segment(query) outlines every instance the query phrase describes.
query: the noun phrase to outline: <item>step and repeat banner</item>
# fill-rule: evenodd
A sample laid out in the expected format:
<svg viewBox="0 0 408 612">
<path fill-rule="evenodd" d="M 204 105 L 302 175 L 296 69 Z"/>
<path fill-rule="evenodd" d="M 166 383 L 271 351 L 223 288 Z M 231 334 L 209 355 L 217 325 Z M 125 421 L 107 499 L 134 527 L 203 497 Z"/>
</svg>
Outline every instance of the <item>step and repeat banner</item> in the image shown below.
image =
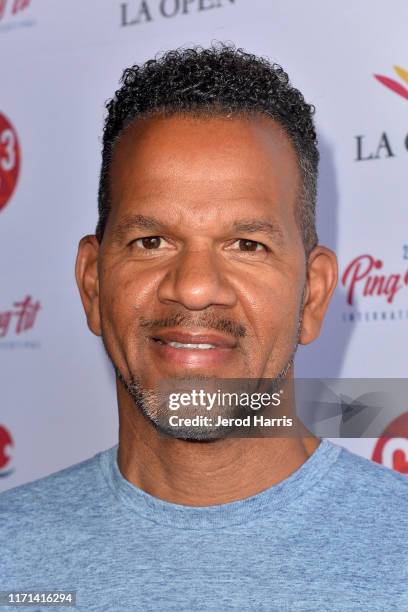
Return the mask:
<svg viewBox="0 0 408 612">
<path fill-rule="evenodd" d="M 406 32 L 408 4 L 403 0 L 387 4 L 379 0 L 328 2 L 324 0 L 142 0 L 0 0 L 0 425 L 0 491 L 33 480 L 84 459 L 116 443 L 118 435 L 117 409 L 114 377 L 100 341 L 88 331 L 74 279 L 74 265 L 79 238 L 94 231 L 97 218 L 97 193 L 104 105 L 117 88 L 123 69 L 171 48 L 226 40 L 282 65 L 308 102 L 315 104 L 321 154 L 318 211 L 319 239 L 338 253 L 340 280 L 321 335 L 313 345 L 299 348 L 295 370 L 297 377 L 394 379 L 406 378 L 408 331 L 408 51 Z M 408 399 L 405 414 L 400 415 L 398 435 L 386 437 L 392 423 L 384 422 L 384 431 L 376 438 L 334 439 L 357 453 L 408 474 Z"/>
</svg>

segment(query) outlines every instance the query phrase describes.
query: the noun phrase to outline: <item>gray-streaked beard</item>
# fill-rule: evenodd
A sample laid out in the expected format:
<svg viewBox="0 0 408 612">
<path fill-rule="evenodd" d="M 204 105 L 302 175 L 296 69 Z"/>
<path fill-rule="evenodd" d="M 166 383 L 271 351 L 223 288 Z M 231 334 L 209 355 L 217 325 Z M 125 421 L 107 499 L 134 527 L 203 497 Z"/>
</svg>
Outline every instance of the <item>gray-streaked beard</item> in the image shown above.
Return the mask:
<svg viewBox="0 0 408 612">
<path fill-rule="evenodd" d="M 248 379 L 232 380 L 203 376 L 188 376 L 173 378 L 155 390 L 149 389 L 144 389 L 134 377 L 128 382 L 114 365 L 117 378 L 123 385 L 133 400 L 134 404 L 162 435 L 193 442 L 193 441 L 210 442 L 236 434 L 236 428 L 232 425 L 223 426 L 214 424 L 218 416 L 230 419 L 242 419 L 248 415 L 248 408 L 237 404 L 230 406 L 222 406 L 215 404 L 210 414 L 204 406 L 193 410 L 189 408 L 180 408 L 177 413 L 180 418 L 211 417 L 213 422 L 208 424 L 171 426 L 168 419 L 172 413 L 169 409 L 169 396 L 173 393 L 188 393 L 192 390 L 203 390 L 228 394 L 239 392 L 258 393 L 260 389 L 271 394 L 276 393 L 280 388 L 293 364 L 294 355 L 286 365 L 276 377 L 267 381 L 267 388 L 261 388 L 265 383 L 265 379 Z M 266 409 L 257 409 L 257 415 L 262 414 Z"/>
<path fill-rule="evenodd" d="M 122 384 L 132 399 L 135 405 L 147 419 L 162 435 L 193 442 L 209 442 L 225 438 L 234 434 L 234 426 L 225 427 L 213 425 L 172 427 L 169 423 L 169 393 L 199 389 L 201 382 L 201 387 L 210 385 L 214 391 L 215 382 L 222 380 L 202 375 L 174 377 L 170 380 L 166 381 L 166 385 L 156 389 L 145 389 L 132 374 L 128 381 L 115 365 L 108 351 L 102 335 L 103 343 L 108 356 L 114 368 L 117 378 Z M 268 392 L 273 393 L 279 389 L 281 382 L 285 380 L 289 370 L 293 367 L 295 355 L 299 344 L 302 322 L 305 291 L 304 288 L 300 312 L 298 318 L 296 341 L 290 359 L 278 374 L 268 383 Z M 218 407 L 219 413 L 222 417 L 237 419 L 248 415 L 248 409 L 236 404 L 226 410 L 225 406 Z M 191 417 L 201 414 L 209 416 L 204 408 L 201 413 L 195 411 L 193 415 L 184 409 L 182 413 L 182 417 Z M 228 385 L 228 380 L 223 379 L 223 383 Z M 262 409 L 257 411 L 257 415 L 262 413 Z M 252 379 L 256 386 L 256 379 Z M 253 388 L 253 393 L 257 390 Z"/>
</svg>

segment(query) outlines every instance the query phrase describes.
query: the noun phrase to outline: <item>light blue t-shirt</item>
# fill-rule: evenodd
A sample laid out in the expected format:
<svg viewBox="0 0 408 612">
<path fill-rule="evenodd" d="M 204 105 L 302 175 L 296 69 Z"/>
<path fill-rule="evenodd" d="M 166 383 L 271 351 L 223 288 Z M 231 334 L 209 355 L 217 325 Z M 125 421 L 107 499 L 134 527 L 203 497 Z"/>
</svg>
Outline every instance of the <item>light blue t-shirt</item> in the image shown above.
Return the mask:
<svg viewBox="0 0 408 612">
<path fill-rule="evenodd" d="M 228 504 L 206 507 L 194 507 L 172 504 L 151 496 L 124 479 L 117 466 L 117 446 L 90 459 L 37 481 L 0 494 L 0 591 L 76 590 L 76 609 L 83 611 L 229 611 L 327 611 L 408 612 L 408 478 L 351 453 L 324 439 L 310 458 L 287 479 L 254 496 Z M 68 610 L 72 608 L 39 605 L 28 608 L 0 607 L 5 610 Z"/>
</svg>

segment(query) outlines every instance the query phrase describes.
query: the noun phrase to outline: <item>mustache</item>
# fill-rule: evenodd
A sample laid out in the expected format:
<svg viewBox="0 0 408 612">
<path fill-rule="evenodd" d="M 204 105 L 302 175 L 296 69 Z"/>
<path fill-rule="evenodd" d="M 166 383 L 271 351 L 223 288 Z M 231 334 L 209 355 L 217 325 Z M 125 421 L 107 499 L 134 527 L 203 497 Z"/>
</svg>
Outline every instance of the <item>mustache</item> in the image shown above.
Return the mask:
<svg viewBox="0 0 408 612">
<path fill-rule="evenodd" d="M 230 335 L 236 338 L 244 338 L 247 334 L 247 330 L 245 326 L 231 319 L 216 316 L 214 313 L 204 313 L 197 317 L 192 317 L 190 314 L 178 312 L 162 318 L 152 319 L 148 319 L 144 317 L 140 317 L 140 327 L 146 330 L 149 330 L 157 328 L 174 327 L 182 326 L 188 328 L 202 327 L 208 329 L 213 329 Z"/>
</svg>

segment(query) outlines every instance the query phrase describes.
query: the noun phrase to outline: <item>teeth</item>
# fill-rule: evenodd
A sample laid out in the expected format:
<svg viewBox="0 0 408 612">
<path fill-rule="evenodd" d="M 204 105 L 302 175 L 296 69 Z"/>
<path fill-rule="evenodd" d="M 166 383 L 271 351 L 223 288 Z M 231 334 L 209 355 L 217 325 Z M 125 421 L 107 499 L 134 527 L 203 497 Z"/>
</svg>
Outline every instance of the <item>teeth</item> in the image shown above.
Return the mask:
<svg viewBox="0 0 408 612">
<path fill-rule="evenodd" d="M 211 349 L 215 348 L 215 345 L 203 343 L 196 344 L 188 343 L 183 343 L 172 341 L 167 344 L 175 348 L 190 349 Z"/>
</svg>

